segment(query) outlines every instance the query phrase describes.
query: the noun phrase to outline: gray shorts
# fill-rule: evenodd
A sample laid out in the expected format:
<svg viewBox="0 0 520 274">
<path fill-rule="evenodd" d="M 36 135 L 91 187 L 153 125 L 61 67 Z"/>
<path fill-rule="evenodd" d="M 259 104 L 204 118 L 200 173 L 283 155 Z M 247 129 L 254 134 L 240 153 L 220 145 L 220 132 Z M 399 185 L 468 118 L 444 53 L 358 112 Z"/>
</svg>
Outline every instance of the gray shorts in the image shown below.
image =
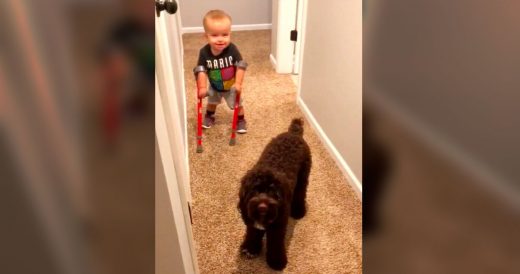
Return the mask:
<svg viewBox="0 0 520 274">
<path fill-rule="evenodd" d="M 217 105 L 221 103 L 222 98 L 224 98 L 228 107 L 233 110 L 234 106 L 236 97 L 236 92 L 234 88 L 230 89 L 230 91 L 226 91 L 220 92 L 215 90 L 210 86 L 209 86 L 207 94 L 208 94 L 208 104 L 213 104 Z M 239 106 L 242 106 L 242 96 L 240 99 Z"/>
</svg>

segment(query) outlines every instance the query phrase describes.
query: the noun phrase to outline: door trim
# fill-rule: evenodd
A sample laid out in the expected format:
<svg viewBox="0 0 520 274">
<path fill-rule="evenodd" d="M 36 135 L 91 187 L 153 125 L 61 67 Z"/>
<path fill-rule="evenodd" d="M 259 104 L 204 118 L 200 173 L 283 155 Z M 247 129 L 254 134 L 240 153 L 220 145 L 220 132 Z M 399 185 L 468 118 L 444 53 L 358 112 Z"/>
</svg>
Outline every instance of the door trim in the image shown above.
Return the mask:
<svg viewBox="0 0 520 274">
<path fill-rule="evenodd" d="M 191 200 L 188 153 L 187 149 L 188 143 L 186 125 L 186 113 L 180 113 L 185 110 L 184 79 L 184 71 L 182 67 L 182 38 L 177 34 L 180 30 L 179 21 L 175 14 L 156 18 L 156 27 L 155 31 L 156 37 L 156 64 L 155 81 L 156 87 L 155 96 L 155 114 L 156 136 L 158 151 L 163 168 L 174 224 L 171 229 L 175 230 L 177 235 L 177 241 L 180 247 L 184 273 L 199 273 L 197 259 L 192 232 L 189 204 Z"/>
</svg>

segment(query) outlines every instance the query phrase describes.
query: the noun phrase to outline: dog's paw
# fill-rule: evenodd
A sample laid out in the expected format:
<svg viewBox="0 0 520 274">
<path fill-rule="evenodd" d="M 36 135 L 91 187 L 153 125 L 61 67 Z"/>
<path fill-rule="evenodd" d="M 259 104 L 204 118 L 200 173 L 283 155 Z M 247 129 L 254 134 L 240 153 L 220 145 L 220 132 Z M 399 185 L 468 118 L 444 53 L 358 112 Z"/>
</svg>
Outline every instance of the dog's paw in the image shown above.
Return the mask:
<svg viewBox="0 0 520 274">
<path fill-rule="evenodd" d="M 241 254 L 246 256 L 249 259 L 253 258 L 259 255 L 262 249 L 262 243 L 261 238 L 259 239 L 247 241 L 246 240 L 240 245 L 240 249 L 239 249 Z"/>
<path fill-rule="evenodd" d="M 241 250 L 241 254 L 245 256 L 248 259 L 252 259 L 258 256 L 260 254 L 258 253 L 254 253 L 250 252 L 247 248 L 242 248 Z"/>
<path fill-rule="evenodd" d="M 282 270 L 286 267 L 287 263 L 287 258 L 285 254 L 281 256 L 267 256 L 266 260 L 268 265 L 273 269 L 276 270 Z"/>
<path fill-rule="evenodd" d="M 304 206 L 293 206 L 291 209 L 291 217 L 295 219 L 300 219 L 304 217 L 306 213 L 306 207 Z"/>
</svg>

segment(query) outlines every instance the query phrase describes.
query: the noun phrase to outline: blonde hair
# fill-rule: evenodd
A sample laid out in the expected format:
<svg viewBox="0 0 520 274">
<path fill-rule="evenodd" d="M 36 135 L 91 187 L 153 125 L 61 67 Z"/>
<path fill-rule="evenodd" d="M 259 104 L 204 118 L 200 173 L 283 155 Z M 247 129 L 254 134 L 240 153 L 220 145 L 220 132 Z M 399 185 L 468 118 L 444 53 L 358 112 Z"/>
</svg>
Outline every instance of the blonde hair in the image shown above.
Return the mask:
<svg viewBox="0 0 520 274">
<path fill-rule="evenodd" d="M 203 19 L 203 22 L 204 30 L 207 31 L 207 27 L 209 19 L 210 20 L 219 20 L 228 19 L 231 24 L 232 19 L 231 18 L 228 14 L 221 10 L 211 10 L 207 12 Z"/>
</svg>

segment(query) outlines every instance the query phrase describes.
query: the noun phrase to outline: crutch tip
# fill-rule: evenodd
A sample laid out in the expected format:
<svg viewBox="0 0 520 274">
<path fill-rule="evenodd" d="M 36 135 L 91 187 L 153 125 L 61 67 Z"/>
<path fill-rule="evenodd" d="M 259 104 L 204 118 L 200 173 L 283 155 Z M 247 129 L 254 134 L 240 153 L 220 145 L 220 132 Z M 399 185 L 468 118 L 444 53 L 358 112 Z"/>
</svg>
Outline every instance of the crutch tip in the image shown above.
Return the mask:
<svg viewBox="0 0 520 274">
<path fill-rule="evenodd" d="M 236 144 L 236 140 L 234 139 L 230 139 L 229 144 L 230 146 L 234 146 Z"/>
<path fill-rule="evenodd" d="M 198 153 L 202 153 L 203 151 L 203 150 L 202 146 L 197 146 L 196 152 Z"/>
</svg>

